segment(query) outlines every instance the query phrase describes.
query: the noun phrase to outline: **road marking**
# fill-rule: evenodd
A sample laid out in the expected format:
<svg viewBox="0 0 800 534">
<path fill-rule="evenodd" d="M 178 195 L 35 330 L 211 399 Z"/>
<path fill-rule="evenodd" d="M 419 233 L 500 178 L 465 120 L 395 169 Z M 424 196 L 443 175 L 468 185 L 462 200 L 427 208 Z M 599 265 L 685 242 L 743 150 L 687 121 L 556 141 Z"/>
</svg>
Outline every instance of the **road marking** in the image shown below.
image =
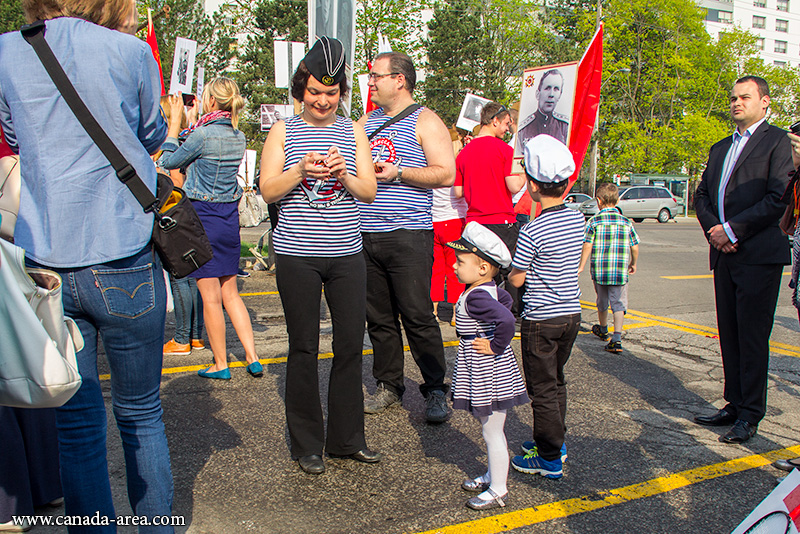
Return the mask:
<svg viewBox="0 0 800 534">
<path fill-rule="evenodd" d="M 627 310 L 628 316 L 637 322 L 624 325 L 623 330 L 656 326 L 661 326 L 706 337 L 718 337 L 717 329 L 684 321 L 633 310 Z M 770 350 L 776 353 L 789 356 L 800 357 L 800 347 L 770 341 Z M 209 367 L 208 363 L 199 365 L 162 368 L 162 375 L 193 372 Z M 260 361 L 264 365 L 287 362 L 287 356 L 274 358 L 260 359 Z M 587 301 L 580 301 L 583 309 L 597 310 L 595 303 Z M 229 362 L 229 367 L 233 368 L 246 367 L 247 362 Z M 459 340 L 443 342 L 444 347 L 458 346 Z M 319 353 L 318 359 L 327 359 L 333 357 L 333 353 Z M 98 375 L 101 381 L 110 380 L 110 374 Z M 362 355 L 372 354 L 372 349 L 362 350 Z M 403 346 L 404 353 L 410 351 L 409 346 Z M 521 337 L 516 334 L 513 339 L 518 341 Z M 591 332 L 578 332 L 585 335 Z"/>
<path fill-rule="evenodd" d="M 710 465 L 702 466 L 639 483 L 569 499 L 505 513 L 426 531 L 419 534 L 489 534 L 505 532 L 515 529 L 587 512 L 644 498 L 656 496 L 700 482 L 730 475 L 765 466 L 779 459 L 788 459 L 796 457 L 800 454 L 800 444 L 786 448 L 772 451 L 759 455 L 753 455 Z"/>
<path fill-rule="evenodd" d="M 661 276 L 660 278 L 672 280 L 680 280 L 703 279 L 709 279 L 713 278 L 713 274 L 707 274 L 705 275 L 695 275 L 673 276 Z M 785 276 L 790 276 L 792 272 L 783 272 L 782 275 Z"/>
<path fill-rule="evenodd" d="M 655 326 L 661 326 L 698 335 L 705 337 L 718 338 L 718 330 L 715 328 L 670 318 L 633 310 L 626 311 L 632 318 L 641 320 L 650 321 Z M 778 354 L 796 357 L 800 357 L 800 347 L 778 342 L 770 341 L 770 350 Z M 592 309 L 596 310 L 596 305 L 588 301 L 581 301 L 583 309 Z"/>
<path fill-rule="evenodd" d="M 272 295 L 276 295 L 280 293 L 277 291 L 268 291 L 266 292 L 258 292 L 244 293 L 240 293 L 240 296 L 245 297 L 253 296 Z"/>
</svg>

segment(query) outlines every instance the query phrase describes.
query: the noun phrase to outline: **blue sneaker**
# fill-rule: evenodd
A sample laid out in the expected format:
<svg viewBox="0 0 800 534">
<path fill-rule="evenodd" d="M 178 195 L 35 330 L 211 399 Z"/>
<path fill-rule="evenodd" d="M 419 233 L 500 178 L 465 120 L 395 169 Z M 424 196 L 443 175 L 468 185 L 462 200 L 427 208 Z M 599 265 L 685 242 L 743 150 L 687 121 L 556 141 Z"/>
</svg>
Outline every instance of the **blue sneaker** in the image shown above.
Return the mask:
<svg viewBox="0 0 800 534">
<path fill-rule="evenodd" d="M 538 449 L 535 441 L 526 441 L 520 446 L 525 454 L 531 454 L 538 455 Z M 560 450 L 562 463 L 566 461 L 568 457 L 565 443 L 563 443 Z"/>
<path fill-rule="evenodd" d="M 518 471 L 531 474 L 539 474 L 550 479 L 559 479 L 563 477 L 562 462 L 560 458 L 552 461 L 548 461 L 537 455 L 531 454 L 527 454 L 524 456 L 515 456 L 511 461 L 513 468 Z"/>
</svg>

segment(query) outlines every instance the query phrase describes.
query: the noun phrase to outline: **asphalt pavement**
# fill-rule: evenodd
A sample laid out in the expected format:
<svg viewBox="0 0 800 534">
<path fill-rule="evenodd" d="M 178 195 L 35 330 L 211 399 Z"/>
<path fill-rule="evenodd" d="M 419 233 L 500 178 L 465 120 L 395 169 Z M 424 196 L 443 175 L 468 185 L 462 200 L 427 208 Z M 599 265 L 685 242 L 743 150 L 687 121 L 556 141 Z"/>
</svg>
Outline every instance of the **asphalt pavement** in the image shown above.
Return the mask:
<svg viewBox="0 0 800 534">
<path fill-rule="evenodd" d="M 510 496 L 507 508 L 478 513 L 463 506 L 469 496 L 458 487 L 464 479 L 484 473 L 487 460 L 478 422 L 464 412 L 455 412 L 449 422 L 437 426 L 424 423 L 424 403 L 417 387 L 421 379 L 410 353 L 406 352 L 406 392 L 402 406 L 365 418 L 368 445 L 384 454 L 383 462 L 373 466 L 342 459 L 326 459 L 327 472 L 320 476 L 306 475 L 290 458 L 283 406 L 287 338 L 273 272 L 256 271 L 238 284 L 253 321 L 257 348 L 266 373 L 258 380 L 244 372 L 244 353 L 229 324 L 227 344 L 234 378 L 229 381 L 202 380 L 195 373 L 211 361 L 209 350 L 196 350 L 189 356 L 165 356 L 162 395 L 175 484 L 174 514 L 186 522 L 176 531 L 196 534 L 259 533 L 303 534 L 318 533 L 636 533 L 729 532 L 773 489 L 781 473 L 768 465 L 775 459 L 800 456 L 800 329 L 787 284 L 782 286 L 772 339 L 768 410 L 757 436 L 742 446 L 722 444 L 716 439 L 724 430 L 693 425 L 690 418 L 722 406 L 722 371 L 716 334 L 712 282 L 708 268 L 708 246 L 695 219 L 663 224 L 650 221 L 635 225 L 641 239 L 639 270 L 631 279 L 622 354 L 605 353 L 602 342 L 587 332 L 596 320 L 589 272 L 582 274 L 583 327 L 566 368 L 569 396 L 566 475 L 558 481 L 511 471 L 509 477 Z M 118 514 L 129 514 L 122 452 L 113 417 L 109 416 L 109 463 Z M 526 405 L 510 411 L 505 431 L 512 454 L 520 454 L 519 444 L 531 438 L 532 412 Z M 321 326 L 319 372 L 324 405 L 331 362 L 331 324 L 324 302 L 319 311 Z M 441 327 L 450 372 L 457 344 L 454 328 L 444 322 Z M 374 392 L 371 347 L 364 337 L 364 390 Z M 243 230 L 244 241 L 256 242 L 265 228 Z M 33 532 L 63 532 L 53 527 L 36 527 Z M 168 316 L 167 340 L 174 328 Z M 519 356 L 519 340 L 512 345 Z"/>
</svg>

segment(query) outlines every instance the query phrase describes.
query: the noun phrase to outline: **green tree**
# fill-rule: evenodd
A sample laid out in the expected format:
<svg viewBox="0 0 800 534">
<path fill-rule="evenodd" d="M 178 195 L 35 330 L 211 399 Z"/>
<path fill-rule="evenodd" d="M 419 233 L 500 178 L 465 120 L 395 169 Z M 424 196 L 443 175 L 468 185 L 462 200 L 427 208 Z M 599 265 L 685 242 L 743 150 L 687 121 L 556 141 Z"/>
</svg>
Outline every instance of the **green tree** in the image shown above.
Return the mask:
<svg viewBox="0 0 800 534">
<path fill-rule="evenodd" d="M 482 76 L 486 57 L 491 53 L 480 16 L 472 8 L 467 0 L 448 0 L 436 6 L 432 20 L 428 23 L 429 37 L 426 43 L 428 52 L 427 77 L 423 85 L 423 89 L 426 105 L 435 110 L 447 125 L 453 124 L 458 116 L 465 94 L 469 92 L 496 99 L 497 95 L 484 94 L 485 85 Z"/>
<path fill-rule="evenodd" d="M 240 125 L 248 140 L 250 147 L 260 150 L 267 133 L 260 131 L 260 105 L 265 104 L 293 103 L 287 89 L 275 88 L 274 71 L 274 40 L 279 39 L 303 42 L 307 41 L 308 32 L 307 17 L 307 2 L 303 0 L 259 0 L 252 8 L 250 34 L 238 55 L 237 70 L 233 73 L 247 102 L 247 108 Z"/>
<path fill-rule="evenodd" d="M 20 0 L 3 0 L 0 3 L 0 33 L 4 33 L 17 30 L 26 22 L 21 5 Z"/>
</svg>

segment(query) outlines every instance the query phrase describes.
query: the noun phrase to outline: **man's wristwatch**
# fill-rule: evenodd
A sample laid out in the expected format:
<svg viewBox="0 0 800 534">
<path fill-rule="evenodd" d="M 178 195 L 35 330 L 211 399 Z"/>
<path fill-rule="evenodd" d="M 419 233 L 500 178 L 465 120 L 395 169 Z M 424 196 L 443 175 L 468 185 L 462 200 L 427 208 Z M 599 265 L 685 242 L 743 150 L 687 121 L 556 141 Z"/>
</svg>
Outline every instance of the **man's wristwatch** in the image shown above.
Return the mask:
<svg viewBox="0 0 800 534">
<path fill-rule="evenodd" d="M 396 182 L 400 182 L 402 181 L 403 169 L 399 167 L 398 167 L 397 171 L 397 175 L 393 181 Z"/>
</svg>

